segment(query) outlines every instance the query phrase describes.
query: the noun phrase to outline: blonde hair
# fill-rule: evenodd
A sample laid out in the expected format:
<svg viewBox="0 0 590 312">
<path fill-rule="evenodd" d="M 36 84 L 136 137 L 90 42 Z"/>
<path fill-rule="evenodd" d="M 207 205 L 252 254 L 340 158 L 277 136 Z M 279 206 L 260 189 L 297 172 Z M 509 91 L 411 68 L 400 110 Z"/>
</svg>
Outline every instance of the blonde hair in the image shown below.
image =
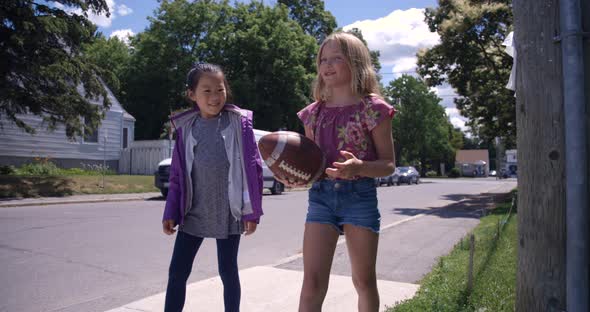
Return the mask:
<svg viewBox="0 0 590 312">
<path fill-rule="evenodd" d="M 316 67 L 318 73 L 314 83 L 313 92 L 313 96 L 316 101 L 324 101 L 328 100 L 330 96 L 324 82 L 321 77 L 319 69 L 323 49 L 327 43 L 334 41 L 338 44 L 348 66 L 351 72 L 351 78 L 350 87 L 353 94 L 358 97 L 375 96 L 380 97 L 380 90 L 375 70 L 372 64 L 369 50 L 361 40 L 352 34 L 344 32 L 332 33 L 322 43 L 316 58 Z"/>
</svg>

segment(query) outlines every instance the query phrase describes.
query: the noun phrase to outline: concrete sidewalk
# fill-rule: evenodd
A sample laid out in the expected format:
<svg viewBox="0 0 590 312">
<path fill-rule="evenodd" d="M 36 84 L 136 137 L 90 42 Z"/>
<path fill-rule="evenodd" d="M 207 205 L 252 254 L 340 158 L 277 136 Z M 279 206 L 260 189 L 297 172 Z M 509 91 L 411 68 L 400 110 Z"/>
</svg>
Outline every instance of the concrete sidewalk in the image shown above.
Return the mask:
<svg viewBox="0 0 590 312">
<path fill-rule="evenodd" d="M 35 198 L 13 199 L 4 199 L 0 200 L 0 208 L 49 205 L 64 204 L 89 203 L 100 202 L 118 202 L 123 201 L 144 200 L 154 198 L 160 198 L 163 196 L 158 192 L 150 192 L 148 193 L 115 194 L 76 195 L 64 197 L 47 197 Z"/>
<path fill-rule="evenodd" d="M 242 290 L 241 311 L 248 312 L 282 312 L 297 311 L 299 296 L 303 278 L 303 272 L 263 266 L 258 266 L 239 271 Z M 187 293 L 185 306 L 183 311 L 192 312 L 205 311 L 210 312 L 223 311 L 223 288 L 219 276 L 197 282 L 187 286 Z M 329 289 L 325 299 L 322 311 L 331 312 L 340 312 L 357 311 L 357 296 L 350 276 L 331 275 Z M 381 301 L 380 311 L 384 311 L 398 302 L 412 297 L 420 285 L 379 280 L 378 285 Z M 150 312 L 163 311 L 164 307 L 165 293 L 161 293 L 106 312 Z"/>
</svg>

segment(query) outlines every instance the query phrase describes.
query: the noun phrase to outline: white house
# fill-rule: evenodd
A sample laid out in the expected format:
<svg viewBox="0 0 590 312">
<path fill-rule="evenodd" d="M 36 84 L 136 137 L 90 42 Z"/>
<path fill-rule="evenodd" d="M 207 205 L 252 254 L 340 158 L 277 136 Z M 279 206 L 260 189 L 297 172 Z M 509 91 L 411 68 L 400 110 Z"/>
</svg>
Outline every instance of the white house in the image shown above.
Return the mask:
<svg viewBox="0 0 590 312">
<path fill-rule="evenodd" d="M 80 167 L 84 164 L 102 164 L 104 160 L 111 169 L 117 170 L 122 149 L 130 145 L 134 138 L 134 130 L 135 118 L 126 112 L 111 91 L 107 88 L 108 96 L 112 107 L 105 113 L 105 117 L 100 126 L 94 134 L 78 138 L 74 141 L 67 139 L 64 126 L 59 126 L 53 131 L 49 132 L 43 124 L 41 117 L 33 115 L 19 115 L 20 119 L 37 130 L 34 136 L 19 128 L 15 124 L 3 117 L 0 117 L 0 165 L 19 165 L 32 161 L 35 157 L 48 158 L 59 166 L 65 168 Z M 93 103 L 98 105 L 98 101 Z"/>
</svg>

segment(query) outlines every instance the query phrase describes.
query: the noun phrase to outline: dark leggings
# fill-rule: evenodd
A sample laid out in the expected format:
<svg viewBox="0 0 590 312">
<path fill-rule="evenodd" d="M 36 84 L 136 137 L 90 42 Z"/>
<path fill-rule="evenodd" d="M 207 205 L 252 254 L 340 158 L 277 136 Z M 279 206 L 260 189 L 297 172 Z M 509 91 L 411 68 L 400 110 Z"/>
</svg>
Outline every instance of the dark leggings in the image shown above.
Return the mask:
<svg viewBox="0 0 590 312">
<path fill-rule="evenodd" d="M 203 238 L 190 235 L 179 231 L 175 243 L 171 262 L 169 270 L 169 278 L 166 295 L 165 306 L 165 312 L 178 312 L 182 311 L 185 301 L 187 280 L 191 272 L 195 256 L 203 240 Z M 224 287 L 224 296 L 225 312 L 239 312 L 240 298 L 241 292 L 237 261 L 237 256 L 240 238 L 240 235 L 231 235 L 226 239 L 217 239 L 218 270 Z"/>
</svg>

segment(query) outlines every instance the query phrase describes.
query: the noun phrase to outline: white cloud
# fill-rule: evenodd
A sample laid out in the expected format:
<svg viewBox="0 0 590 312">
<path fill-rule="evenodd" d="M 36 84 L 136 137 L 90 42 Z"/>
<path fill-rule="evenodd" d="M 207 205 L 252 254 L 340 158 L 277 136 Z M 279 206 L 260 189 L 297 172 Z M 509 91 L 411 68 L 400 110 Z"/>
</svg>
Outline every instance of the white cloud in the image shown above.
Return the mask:
<svg viewBox="0 0 590 312">
<path fill-rule="evenodd" d="M 454 108 L 455 106 L 454 102 L 454 98 L 458 97 L 453 88 L 447 83 L 444 83 L 440 85 L 435 87 L 429 88 L 432 90 L 431 91 L 435 92 L 437 96 L 439 96 L 442 100 L 440 104 L 444 107 L 449 107 Z"/>
<path fill-rule="evenodd" d="M 125 16 L 130 14 L 133 13 L 133 10 L 125 5 L 123 4 L 121 5 L 119 5 L 117 9 L 117 13 L 121 16 Z"/>
<path fill-rule="evenodd" d="M 413 75 L 415 73 L 416 67 L 417 58 L 415 57 L 401 57 L 393 66 L 391 70 L 394 76 L 394 79 L 400 77 L 404 74 L 409 74 Z"/>
<path fill-rule="evenodd" d="M 92 22 L 98 26 L 107 28 L 111 26 L 112 22 L 112 20 L 116 18 L 115 9 L 114 11 L 115 5 L 115 1 L 113 0 L 106 0 L 107 5 L 109 9 L 110 14 L 109 18 L 103 13 L 97 15 L 91 11 L 88 12 L 88 19 Z"/>
<path fill-rule="evenodd" d="M 129 45 L 129 37 L 133 36 L 136 34 L 130 29 L 121 29 L 112 32 L 109 37 L 111 38 L 113 37 L 117 37 L 126 44 Z"/>
<path fill-rule="evenodd" d="M 384 67 L 392 66 L 396 66 L 397 63 L 407 61 L 408 58 L 415 58 L 415 55 L 419 49 L 431 47 L 439 42 L 439 35 L 430 31 L 424 20 L 424 10 L 415 8 L 406 10 L 396 10 L 392 12 L 387 16 L 374 20 L 369 20 L 359 21 L 343 27 L 344 30 L 349 30 L 353 28 L 357 28 L 361 30 L 366 41 L 370 49 L 375 50 L 379 50 L 381 54 L 380 60 Z"/>
<path fill-rule="evenodd" d="M 106 28 L 110 27 L 112 25 L 112 21 L 118 16 L 125 16 L 130 14 L 134 11 L 125 5 L 117 5 L 115 0 L 106 0 L 106 3 L 109 9 L 110 14 L 107 18 L 106 13 L 96 14 L 91 11 L 87 12 L 89 20 L 98 26 Z M 66 11 L 75 14 L 82 15 L 82 10 L 78 8 L 75 9 L 71 8 L 66 8 Z M 53 3 L 59 8 L 65 8 L 62 4 L 55 2 Z"/>
<path fill-rule="evenodd" d="M 465 133 L 468 129 L 465 124 L 466 123 L 466 119 L 460 115 L 460 114 L 457 108 L 450 108 L 449 107 L 445 108 L 446 115 L 450 117 L 449 118 L 451 123 L 454 127 L 459 128 Z"/>
</svg>

